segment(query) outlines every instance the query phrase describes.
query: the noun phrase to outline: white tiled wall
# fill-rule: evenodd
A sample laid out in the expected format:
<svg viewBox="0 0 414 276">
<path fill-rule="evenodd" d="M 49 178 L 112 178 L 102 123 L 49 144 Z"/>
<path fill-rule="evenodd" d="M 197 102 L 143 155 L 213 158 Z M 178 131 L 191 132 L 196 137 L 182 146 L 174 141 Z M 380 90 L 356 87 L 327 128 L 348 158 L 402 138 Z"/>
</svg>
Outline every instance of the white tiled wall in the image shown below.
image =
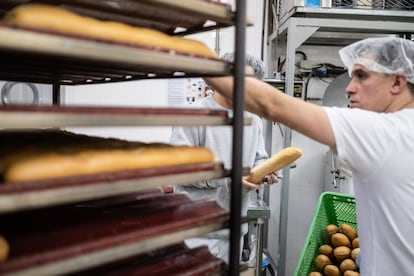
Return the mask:
<svg viewBox="0 0 414 276">
<path fill-rule="evenodd" d="M 165 80 L 143 80 L 141 81 L 134 81 L 118 83 L 85 85 L 77 86 L 67 86 L 63 88 L 64 94 L 63 100 L 66 105 L 87 105 L 112 106 L 167 107 L 167 93 L 166 86 L 167 84 Z M 101 127 L 97 128 L 69 128 L 73 131 L 92 135 L 96 135 L 106 137 L 115 137 L 134 141 L 153 142 L 168 142 L 170 131 L 170 127 Z"/>
</svg>

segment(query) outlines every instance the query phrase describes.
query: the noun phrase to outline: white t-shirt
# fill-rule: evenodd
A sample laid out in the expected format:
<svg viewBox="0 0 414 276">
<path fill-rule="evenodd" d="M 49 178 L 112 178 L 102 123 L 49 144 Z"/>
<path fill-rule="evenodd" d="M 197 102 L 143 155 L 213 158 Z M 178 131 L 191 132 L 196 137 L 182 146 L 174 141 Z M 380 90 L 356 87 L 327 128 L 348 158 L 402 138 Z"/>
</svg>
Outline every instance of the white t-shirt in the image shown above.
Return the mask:
<svg viewBox="0 0 414 276">
<path fill-rule="evenodd" d="M 353 177 L 356 201 L 358 229 L 360 239 L 361 257 L 360 271 L 362 276 L 391 276 L 396 275 L 403 276 L 414 275 L 414 114 L 414 109 L 406 109 L 393 113 L 379 113 L 356 109 L 349 109 L 330 107 L 325 107 L 332 127 L 336 142 L 336 151 L 338 158 L 347 163 L 353 172 Z"/>
</svg>

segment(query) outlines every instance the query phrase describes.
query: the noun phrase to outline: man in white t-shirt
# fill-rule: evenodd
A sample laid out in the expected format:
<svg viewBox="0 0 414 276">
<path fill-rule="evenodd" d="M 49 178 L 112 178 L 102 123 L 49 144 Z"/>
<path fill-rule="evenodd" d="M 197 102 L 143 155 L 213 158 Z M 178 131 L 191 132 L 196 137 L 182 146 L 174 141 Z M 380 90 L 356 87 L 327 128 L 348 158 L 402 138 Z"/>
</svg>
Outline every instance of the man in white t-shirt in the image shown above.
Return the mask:
<svg viewBox="0 0 414 276">
<path fill-rule="evenodd" d="M 352 78 L 346 89 L 351 108 L 324 107 L 303 101 L 285 94 L 265 83 L 253 78 L 246 78 L 245 87 L 246 92 L 245 99 L 247 110 L 270 120 L 279 122 L 321 143 L 328 145 L 338 157 L 350 167 L 353 174 L 361 255 L 360 271 L 362 276 L 414 275 L 414 240 L 412 233 L 414 226 L 414 58 L 414 42 L 396 37 L 364 39 L 341 49 L 339 53 Z M 207 82 L 228 99 L 232 99 L 232 77 L 222 77 L 220 78 L 206 78 Z"/>
</svg>

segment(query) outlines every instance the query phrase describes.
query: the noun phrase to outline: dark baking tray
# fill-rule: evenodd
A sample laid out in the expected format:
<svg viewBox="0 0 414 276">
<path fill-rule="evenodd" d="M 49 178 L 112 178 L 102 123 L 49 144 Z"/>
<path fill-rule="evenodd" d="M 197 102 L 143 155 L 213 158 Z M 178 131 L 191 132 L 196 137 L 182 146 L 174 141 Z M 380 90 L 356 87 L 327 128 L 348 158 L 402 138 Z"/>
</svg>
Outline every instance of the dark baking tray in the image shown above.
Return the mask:
<svg viewBox="0 0 414 276">
<path fill-rule="evenodd" d="M 166 50 L 161 50 L 154 47 L 146 47 L 111 41 L 98 40 L 86 37 L 74 36 L 34 29 L 24 28 L 17 28 L 0 22 L 0 71 L 2 80 L 21 81 L 67 85 L 102 83 L 160 78 L 180 78 L 184 77 L 230 75 L 233 65 L 216 58 L 209 58 Z"/>
<path fill-rule="evenodd" d="M 161 1 L 155 0 L 102 0 L 98 1 L 94 0 L 45 0 L 41 1 L 15 0 L 2 0 L 0 3 L 0 10 L 4 13 L 19 5 L 34 2 L 40 2 L 60 6 L 86 16 L 94 17 L 103 20 L 108 20 L 122 22 L 131 25 L 156 29 L 168 34 L 186 34 L 205 31 L 234 25 L 234 15 L 229 4 L 221 3 L 217 1 L 197 0 L 165 0 Z"/>
<path fill-rule="evenodd" d="M 11 249 L 9 257 L 6 261 L 0 264 L 0 274 L 11 273 L 22 273 L 22 275 L 51 275 L 71 273 L 130 257 L 178 243 L 189 237 L 202 235 L 228 226 L 229 213 L 217 205 L 216 201 L 192 201 L 184 194 L 164 194 L 158 188 L 122 197 L 82 203 L 77 205 L 69 205 L 2 215 L 0 221 L 0 234 L 4 236 L 9 243 Z"/>
<path fill-rule="evenodd" d="M 211 254 L 207 246 L 204 246 L 191 249 L 187 247 L 184 243 L 174 245 L 157 250 L 150 251 L 150 252 L 122 260 L 77 273 L 71 274 L 71 276 L 98 275 L 104 276 L 119 275 L 158 275 L 179 276 L 186 275 L 191 276 L 200 275 L 224 275 L 226 266 L 224 262 Z"/>
<path fill-rule="evenodd" d="M 60 205 L 88 200 L 121 195 L 167 185 L 180 184 L 191 184 L 203 180 L 228 176 L 229 172 L 224 171 L 222 163 L 201 163 L 199 164 L 193 164 L 153 168 L 112 172 L 52 179 L 12 183 L 4 183 L 0 184 L 0 214 L 14 212 L 34 208 L 39 208 Z"/>
</svg>

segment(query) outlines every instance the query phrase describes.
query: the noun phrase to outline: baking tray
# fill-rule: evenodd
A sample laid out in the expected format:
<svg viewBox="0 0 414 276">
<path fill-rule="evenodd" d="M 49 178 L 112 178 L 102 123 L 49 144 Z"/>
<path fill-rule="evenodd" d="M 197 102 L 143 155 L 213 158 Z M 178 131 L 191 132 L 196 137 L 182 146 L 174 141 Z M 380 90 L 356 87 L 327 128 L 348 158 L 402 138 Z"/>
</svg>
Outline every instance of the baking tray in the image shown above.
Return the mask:
<svg viewBox="0 0 414 276">
<path fill-rule="evenodd" d="M 198 0 L 183 0 L 179 1 L 171 0 L 143 0 L 139 1 L 129 0 L 43 0 L 41 2 L 60 6 L 86 16 L 94 17 L 103 20 L 117 21 L 136 26 L 152 28 L 168 34 L 186 34 L 205 31 L 230 26 L 235 24 L 234 15 L 229 4 L 216 1 Z M 12 8 L 25 3 L 36 2 L 25 0 L 4 0 L 0 2 L 0 9 L 4 13 Z"/>
<path fill-rule="evenodd" d="M 0 274 L 15 275 L 53 275 L 71 273 L 119 260 L 181 242 L 187 238 L 201 235 L 227 227 L 229 215 L 227 211 L 218 206 L 215 201 L 192 201 L 184 194 L 164 194 L 159 189 L 135 194 L 127 200 L 112 200 L 97 201 L 75 205 L 62 206 L 58 208 L 35 210 L 3 215 L 0 224 L 1 233 L 9 243 L 11 251 L 8 259 L 0 265 Z"/>
<path fill-rule="evenodd" d="M 0 127 L 5 128 L 27 128 L 50 127 L 70 127 L 76 126 L 80 127 L 97 126 L 101 127 L 122 126 L 157 126 L 186 125 L 230 125 L 232 121 L 227 112 L 223 110 L 195 109 L 196 108 L 139 108 L 129 107 L 65 106 L 23 105 L 11 105 L 7 106 L 0 106 Z M 247 125 L 251 124 L 251 118 L 244 118 L 244 123 Z"/>
<path fill-rule="evenodd" d="M 226 267 L 223 261 L 212 255 L 207 246 L 201 246 L 196 248 L 190 249 L 183 243 L 174 245 L 129 258 L 124 260 L 107 264 L 91 269 L 73 274 L 70 276 L 97 275 L 105 276 L 116 275 L 148 275 L 152 274 L 159 275 L 177 276 L 188 275 L 224 275 Z"/>
<path fill-rule="evenodd" d="M 28 181 L 15 183 L 0 183 L 0 214 L 14 212 L 28 209 L 45 207 L 77 202 L 88 200 L 120 195 L 167 185 L 182 185 L 195 183 L 199 181 L 229 176 L 229 172 L 223 169 L 223 164 L 219 162 L 205 163 L 160 167 L 144 169 L 119 171 L 108 173 L 103 173 L 32 181 Z"/>
<path fill-rule="evenodd" d="M 232 73 L 233 65 L 217 58 L 209 58 L 177 52 L 108 41 L 97 41 L 89 38 L 64 35 L 25 28 L 16 28 L 0 23 L 0 57 L 2 61 L 0 65 L 1 79 L 8 80 L 58 84 L 63 85 L 102 83 L 143 79 L 189 77 L 228 75 Z M 246 67 L 246 71 L 249 75 L 253 72 L 250 67 Z"/>
</svg>

